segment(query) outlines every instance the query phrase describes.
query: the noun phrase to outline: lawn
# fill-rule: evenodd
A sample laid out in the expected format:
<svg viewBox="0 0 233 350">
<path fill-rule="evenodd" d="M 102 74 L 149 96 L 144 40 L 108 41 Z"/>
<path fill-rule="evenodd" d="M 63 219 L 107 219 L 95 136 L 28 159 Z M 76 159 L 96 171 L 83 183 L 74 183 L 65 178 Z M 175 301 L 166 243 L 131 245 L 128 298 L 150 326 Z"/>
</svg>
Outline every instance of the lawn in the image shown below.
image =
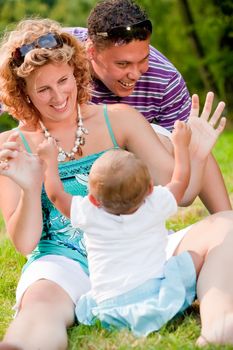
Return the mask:
<svg viewBox="0 0 233 350">
<path fill-rule="evenodd" d="M 195 346 L 195 340 L 198 336 L 200 331 L 200 322 L 198 310 L 198 303 L 195 302 L 187 311 L 184 315 L 172 321 L 158 332 L 151 335 L 147 339 L 133 337 L 129 332 L 114 332 L 110 333 L 101 329 L 98 325 L 94 327 L 80 326 L 75 326 L 69 330 L 69 350 L 79 349 L 92 350 L 119 350 L 136 349 L 134 350 L 171 349 L 198 349 Z M 1 216 L 0 218 L 0 262 L 1 266 L 0 279 L 0 339 L 1 339 L 13 315 L 12 306 L 14 303 L 14 293 L 21 268 L 26 260 L 14 250 L 5 235 L 4 226 Z M 226 131 L 220 138 L 214 150 L 215 155 L 223 172 L 227 187 L 233 202 L 233 131 Z M 168 224 L 171 228 L 178 229 L 194 222 L 207 215 L 207 212 L 199 200 L 197 199 L 191 207 L 179 209 L 178 214 L 171 219 Z M 233 349 L 233 346 L 214 346 L 210 345 L 209 349 Z"/>
</svg>

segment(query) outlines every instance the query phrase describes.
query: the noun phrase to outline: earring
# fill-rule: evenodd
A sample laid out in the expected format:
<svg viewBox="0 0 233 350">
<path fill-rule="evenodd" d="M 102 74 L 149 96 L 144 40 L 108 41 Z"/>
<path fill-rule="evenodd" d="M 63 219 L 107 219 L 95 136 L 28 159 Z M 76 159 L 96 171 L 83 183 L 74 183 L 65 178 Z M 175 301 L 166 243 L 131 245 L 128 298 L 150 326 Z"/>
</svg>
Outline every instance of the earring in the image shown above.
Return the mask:
<svg viewBox="0 0 233 350">
<path fill-rule="evenodd" d="M 28 95 L 26 95 L 26 100 L 29 105 L 31 102 L 31 101 Z"/>
</svg>

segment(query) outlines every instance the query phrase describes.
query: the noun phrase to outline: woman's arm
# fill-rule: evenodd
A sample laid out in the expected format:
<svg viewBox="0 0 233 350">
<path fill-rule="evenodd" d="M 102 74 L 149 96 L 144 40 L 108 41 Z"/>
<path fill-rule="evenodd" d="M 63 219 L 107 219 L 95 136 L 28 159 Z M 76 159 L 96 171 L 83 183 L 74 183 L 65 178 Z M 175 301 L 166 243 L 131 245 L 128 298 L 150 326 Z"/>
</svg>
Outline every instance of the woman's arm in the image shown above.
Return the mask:
<svg viewBox="0 0 233 350">
<path fill-rule="evenodd" d="M 18 134 L 13 132 L 6 140 L 6 134 L 1 134 L 0 169 L 0 206 L 6 225 L 7 231 L 13 243 L 18 251 L 24 255 L 29 254 L 36 246 L 41 236 L 42 228 L 41 190 L 43 174 L 42 165 L 38 158 L 21 150 L 17 142 Z M 7 159 L 7 164 L 4 160 Z"/>
</svg>

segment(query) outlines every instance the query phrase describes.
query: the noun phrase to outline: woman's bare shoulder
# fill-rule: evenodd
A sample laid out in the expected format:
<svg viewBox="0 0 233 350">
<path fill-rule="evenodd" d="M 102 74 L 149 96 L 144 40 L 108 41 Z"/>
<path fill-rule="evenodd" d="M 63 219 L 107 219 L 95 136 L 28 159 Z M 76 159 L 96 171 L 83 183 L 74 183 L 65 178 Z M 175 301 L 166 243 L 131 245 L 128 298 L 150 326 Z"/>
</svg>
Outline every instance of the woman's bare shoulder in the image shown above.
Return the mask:
<svg viewBox="0 0 233 350">
<path fill-rule="evenodd" d="M 123 119 L 125 120 L 127 118 L 128 121 L 131 121 L 133 117 L 136 122 L 136 119 L 145 119 L 141 113 L 133 107 L 130 106 L 126 104 L 120 103 L 118 103 L 116 104 L 107 105 L 107 108 L 108 114 L 110 118 L 117 118 L 118 120 Z"/>
<path fill-rule="evenodd" d="M 122 112 L 126 111 L 124 112 L 130 112 L 128 111 L 134 112 L 138 114 L 140 114 L 135 108 L 127 104 L 121 103 L 115 103 L 113 104 L 108 104 L 107 107 L 108 111 L 115 113 L 120 111 Z"/>
</svg>

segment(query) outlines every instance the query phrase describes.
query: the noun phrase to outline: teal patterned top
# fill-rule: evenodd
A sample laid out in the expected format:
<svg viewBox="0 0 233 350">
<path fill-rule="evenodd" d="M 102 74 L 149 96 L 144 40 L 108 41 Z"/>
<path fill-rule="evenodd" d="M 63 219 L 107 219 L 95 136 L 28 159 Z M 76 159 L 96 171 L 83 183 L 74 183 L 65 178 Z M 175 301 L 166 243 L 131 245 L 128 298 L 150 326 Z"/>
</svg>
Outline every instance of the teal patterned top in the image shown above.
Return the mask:
<svg viewBox="0 0 233 350">
<path fill-rule="evenodd" d="M 80 229 L 72 227 L 69 219 L 62 215 L 49 200 L 43 187 L 41 196 L 42 200 L 43 222 L 43 229 L 40 241 L 38 245 L 28 257 L 28 260 L 23 269 L 24 269 L 33 261 L 43 256 L 51 254 L 60 255 L 70 258 L 79 262 L 84 271 L 88 273 L 87 257 L 83 237 L 83 233 Z M 73 195 L 77 195 L 84 196 L 88 194 L 88 177 L 91 167 L 95 160 L 108 150 L 104 150 L 104 151 L 84 157 L 80 159 L 58 164 L 59 170 L 59 174 L 63 184 L 65 191 Z M 104 105 L 104 115 L 113 144 L 113 148 L 119 148 L 117 144 L 108 118 L 106 105 Z M 28 144 L 23 134 L 20 132 L 22 140 L 27 151 L 31 152 Z"/>
</svg>

